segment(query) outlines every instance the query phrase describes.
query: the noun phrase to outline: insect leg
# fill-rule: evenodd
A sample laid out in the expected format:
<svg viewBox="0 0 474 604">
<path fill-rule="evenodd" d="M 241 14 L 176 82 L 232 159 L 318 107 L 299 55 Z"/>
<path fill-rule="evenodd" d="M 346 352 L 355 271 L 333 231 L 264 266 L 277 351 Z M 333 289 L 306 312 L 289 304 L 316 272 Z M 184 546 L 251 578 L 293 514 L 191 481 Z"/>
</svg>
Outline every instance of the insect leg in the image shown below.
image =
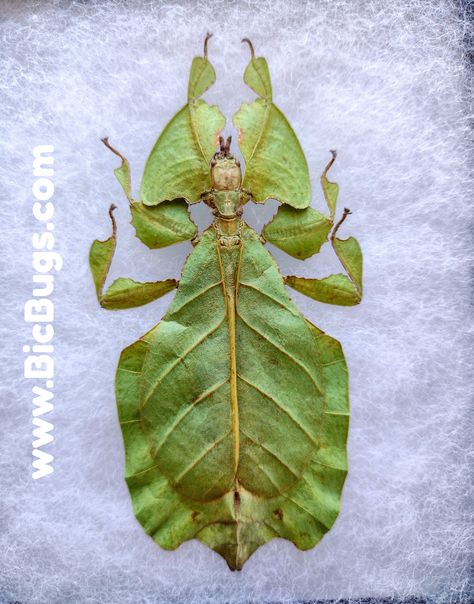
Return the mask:
<svg viewBox="0 0 474 604">
<path fill-rule="evenodd" d="M 264 240 L 278 247 L 293 257 L 303 260 L 319 252 L 322 245 L 327 242 L 329 234 L 333 225 L 333 221 L 313 208 L 298 209 L 282 204 L 274 217 L 264 228 L 262 232 Z"/>
<path fill-rule="evenodd" d="M 130 203 L 132 202 L 131 195 L 131 179 L 130 168 L 128 160 L 116 149 L 109 143 L 108 136 L 101 139 L 105 146 L 121 159 L 121 164 L 118 168 L 114 169 L 114 173 L 126 196 Z"/>
<path fill-rule="evenodd" d="M 121 159 L 121 165 L 113 171 L 128 200 L 132 217 L 132 224 L 135 228 L 137 238 L 151 249 L 157 249 L 180 242 L 195 239 L 197 235 L 197 227 L 189 215 L 187 204 L 184 199 L 178 199 L 163 202 L 155 206 L 148 206 L 139 201 L 133 199 L 131 195 L 131 176 L 129 162 L 118 150 L 111 145 L 107 137 L 101 139 L 105 146 Z"/>
<path fill-rule="evenodd" d="M 326 166 L 320 179 L 323 192 L 329 211 L 329 216 L 325 216 L 318 211 L 311 207 L 300 209 L 283 204 L 274 217 L 263 229 L 262 234 L 265 240 L 273 244 L 292 256 L 301 259 L 305 259 L 319 252 L 322 245 L 327 242 L 329 234 L 333 226 L 336 205 L 339 189 L 337 184 L 329 181 L 327 177 L 328 172 L 336 158 L 336 151 L 331 150 L 332 157 Z"/>
<path fill-rule="evenodd" d="M 177 287 L 178 283 L 175 279 L 153 282 L 137 282 L 128 278 L 117 278 L 104 294 L 103 289 L 116 247 L 116 223 L 113 214 L 115 206 L 111 204 L 109 212 L 112 223 L 112 235 L 106 241 L 95 240 L 91 247 L 89 257 L 90 266 L 94 281 L 98 300 L 102 307 L 111 310 L 131 308 L 146 304 L 162 296 Z"/>
<path fill-rule="evenodd" d="M 284 278 L 286 284 L 296 290 L 318 301 L 336 305 L 351 306 L 360 303 L 362 296 L 362 253 L 357 241 L 353 236 L 346 239 L 340 239 L 336 237 L 337 232 L 347 216 L 351 212 L 346 207 L 341 218 L 334 228 L 330 237 L 333 248 L 343 267 L 346 271 L 346 275 L 340 273 L 321 279 L 309 279 L 292 276 L 288 276 Z"/>
<path fill-rule="evenodd" d="M 330 217 L 332 221 L 335 213 L 336 204 L 339 192 L 339 184 L 329 181 L 327 177 L 327 173 L 333 164 L 337 156 L 336 150 L 331 150 L 330 152 L 332 156 L 331 160 L 327 164 L 320 179 L 321 184 L 323 191 L 324 196 L 330 212 Z"/>
</svg>

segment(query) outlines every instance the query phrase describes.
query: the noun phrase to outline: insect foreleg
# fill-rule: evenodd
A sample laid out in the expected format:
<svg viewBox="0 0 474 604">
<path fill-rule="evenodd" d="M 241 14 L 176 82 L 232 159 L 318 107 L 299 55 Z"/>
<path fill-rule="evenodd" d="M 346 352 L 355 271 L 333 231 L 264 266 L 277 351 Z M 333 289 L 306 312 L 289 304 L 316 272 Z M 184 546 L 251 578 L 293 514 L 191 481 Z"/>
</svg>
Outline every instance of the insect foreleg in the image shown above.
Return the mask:
<svg viewBox="0 0 474 604">
<path fill-rule="evenodd" d="M 117 278 L 104 294 L 103 289 L 116 247 L 116 223 L 113 214 L 115 206 L 111 205 L 109 212 L 112 223 L 112 235 L 105 241 L 95 240 L 90 249 L 89 258 L 90 266 L 95 284 L 98 301 L 102 307 L 111 310 L 131 308 L 146 304 L 162 296 L 177 287 L 178 283 L 175 279 L 153 282 L 137 282 L 128 278 Z"/>
<path fill-rule="evenodd" d="M 130 168 L 128 160 L 116 149 L 109 143 L 108 136 L 101 139 L 105 146 L 121 159 L 121 164 L 118 168 L 114 169 L 114 173 L 125 194 L 127 198 L 130 203 L 132 202 L 131 195 L 131 179 Z"/>
<path fill-rule="evenodd" d="M 329 181 L 327 177 L 327 173 L 333 164 L 336 158 L 337 154 L 336 150 L 331 150 L 330 152 L 332 156 L 331 160 L 327 164 L 321 176 L 320 180 L 323 191 L 324 196 L 329 209 L 331 221 L 332 219 L 333 221 L 335 212 L 336 204 L 339 192 L 339 184 Z"/>
</svg>

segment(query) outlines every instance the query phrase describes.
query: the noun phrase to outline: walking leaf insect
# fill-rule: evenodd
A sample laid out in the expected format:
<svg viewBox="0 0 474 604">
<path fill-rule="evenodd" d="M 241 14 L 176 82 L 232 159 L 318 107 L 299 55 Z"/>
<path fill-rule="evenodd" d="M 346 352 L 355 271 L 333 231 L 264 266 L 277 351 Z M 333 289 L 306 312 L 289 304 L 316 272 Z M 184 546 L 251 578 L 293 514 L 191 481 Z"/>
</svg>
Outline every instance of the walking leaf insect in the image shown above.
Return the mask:
<svg viewBox="0 0 474 604">
<path fill-rule="evenodd" d="M 362 256 L 355 238 L 339 239 L 337 233 L 349 210 L 335 223 L 338 186 L 326 177 L 336 156 L 335 151 L 320 180 L 329 211 L 328 217 L 308 206 L 311 198 L 308 167 L 298 139 L 282 112 L 273 104 L 271 82 L 266 59 L 255 56 L 250 40 L 251 59 L 243 77 L 259 98 L 240 107 L 233 119 L 245 165 L 244 173 L 230 149 L 231 138 L 218 137 L 226 122 L 222 113 L 199 97 L 215 82 L 215 72 L 207 57 L 208 33 L 204 45 L 204 56 L 193 59 L 189 80 L 187 104 L 169 121 L 148 157 L 141 185 L 141 201 L 132 199 L 129 162 L 104 139 L 104 143 L 123 161 L 114 172 L 128 199 L 137 237 L 151 249 L 189 240 L 195 245 L 183 268 L 181 279 L 142 283 L 119 277 L 103 294 L 103 288 L 116 245 L 116 226 L 111 205 L 112 236 L 104 241 L 94 241 L 90 251 L 90 263 L 99 302 L 104 308 L 116 310 L 141 306 L 177 288 L 176 295 L 162 320 L 121 354 L 116 376 L 116 395 L 126 454 L 126 477 L 136 517 L 150 536 L 163 548 L 174 549 L 186 540 L 196 538 L 223 556 L 231 569 L 240 569 L 256 549 L 275 537 L 287 539 L 303 550 L 314 547 L 333 524 L 339 512 L 341 494 L 347 470 L 346 444 L 349 416 L 347 368 L 340 344 L 303 317 L 289 296 L 285 284 L 318 301 L 348 306 L 360 303 L 362 291 Z M 282 275 L 264 243 L 268 241 L 299 260 L 315 255 L 328 239 L 346 272 L 317 280 Z M 241 219 L 246 202 L 263 203 L 271 197 L 282 204 L 260 236 Z M 199 236 L 186 205 L 204 201 L 213 211 L 213 224 Z"/>
</svg>

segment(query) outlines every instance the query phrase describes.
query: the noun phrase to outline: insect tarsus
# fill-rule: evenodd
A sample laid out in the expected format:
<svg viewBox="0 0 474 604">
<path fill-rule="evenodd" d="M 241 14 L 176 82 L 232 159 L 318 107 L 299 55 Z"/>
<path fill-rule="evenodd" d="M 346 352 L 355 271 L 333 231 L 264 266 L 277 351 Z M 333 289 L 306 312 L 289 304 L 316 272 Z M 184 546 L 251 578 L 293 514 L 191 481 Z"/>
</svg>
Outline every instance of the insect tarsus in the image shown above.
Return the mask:
<svg viewBox="0 0 474 604">
<path fill-rule="evenodd" d="M 252 43 L 249 38 L 244 38 L 240 41 L 243 43 L 247 43 L 249 46 L 251 52 L 251 56 L 252 60 L 255 59 L 255 51 Z"/>
<path fill-rule="evenodd" d="M 113 230 L 112 236 L 115 237 L 116 235 L 117 228 L 116 225 L 116 221 L 114 216 L 113 213 L 117 208 L 118 207 L 114 205 L 116 204 L 111 204 L 111 205 L 108 212 L 112 222 L 112 232 Z"/>
<path fill-rule="evenodd" d="M 204 42 L 204 57 L 207 58 L 208 52 L 208 43 L 209 39 L 213 36 L 213 33 L 207 32 Z"/>
<path fill-rule="evenodd" d="M 332 232 L 330 237 L 331 241 L 333 241 L 339 228 L 345 220 L 348 215 L 352 213 L 350 209 L 346 207 L 345 207 L 341 218 L 337 224 L 335 226 Z"/>
<path fill-rule="evenodd" d="M 329 170 L 333 164 L 337 156 L 337 151 L 335 150 L 330 150 L 331 155 L 332 153 L 332 157 L 331 159 L 326 166 L 321 177 L 322 178 L 327 177 L 327 174 Z"/>
<path fill-rule="evenodd" d="M 126 158 L 116 149 L 109 143 L 109 138 L 104 136 L 101 140 L 105 146 L 109 149 L 116 155 L 124 161 L 126 161 Z"/>
</svg>

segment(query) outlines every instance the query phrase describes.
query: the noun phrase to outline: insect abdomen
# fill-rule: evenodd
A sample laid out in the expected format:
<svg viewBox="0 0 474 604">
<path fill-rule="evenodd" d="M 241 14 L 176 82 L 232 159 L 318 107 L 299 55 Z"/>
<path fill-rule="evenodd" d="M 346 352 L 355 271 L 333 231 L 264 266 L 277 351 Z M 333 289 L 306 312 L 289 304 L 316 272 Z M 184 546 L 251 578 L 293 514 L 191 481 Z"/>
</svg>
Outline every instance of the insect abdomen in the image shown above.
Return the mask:
<svg viewBox="0 0 474 604">
<path fill-rule="evenodd" d="M 208 231 L 187 261 L 176 297 L 157 330 L 144 366 L 142 392 L 141 415 L 153 459 L 161 470 L 184 495 L 200 501 L 214 499 L 234 489 L 236 482 L 260 497 L 272 497 L 286 490 L 299 478 L 318 444 L 318 433 L 323 407 L 322 379 L 312 336 L 303 318 L 291 302 L 272 260 L 252 230 L 247 227 L 241 245 L 229 248 L 219 244 L 213 231 Z M 282 452 L 282 442 L 292 440 L 292 447 Z M 237 282 L 232 286 L 232 274 Z"/>
</svg>

